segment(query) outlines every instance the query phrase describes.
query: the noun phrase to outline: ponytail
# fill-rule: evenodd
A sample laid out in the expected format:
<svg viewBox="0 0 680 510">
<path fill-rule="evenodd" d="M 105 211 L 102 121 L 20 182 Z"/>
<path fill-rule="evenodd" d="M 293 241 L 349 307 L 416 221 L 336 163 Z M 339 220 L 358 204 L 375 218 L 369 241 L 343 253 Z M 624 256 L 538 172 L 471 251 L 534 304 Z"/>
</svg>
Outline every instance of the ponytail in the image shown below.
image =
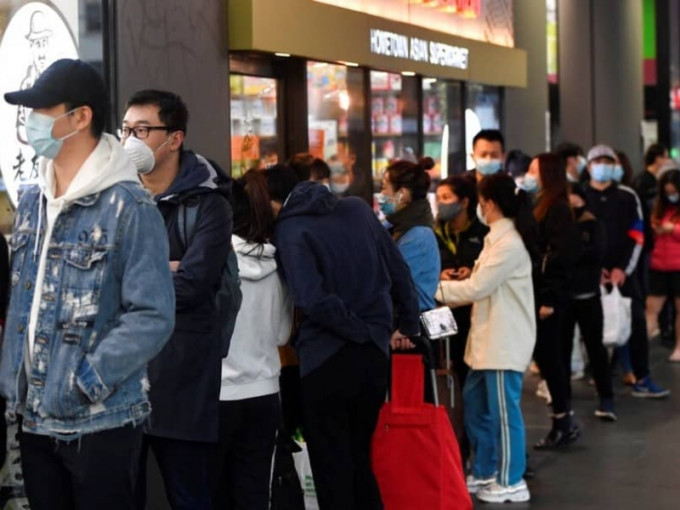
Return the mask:
<svg viewBox="0 0 680 510">
<path fill-rule="evenodd" d="M 426 171 L 434 166 L 434 161 L 430 158 L 423 158 L 418 164 L 405 160 L 398 160 L 389 165 L 386 172 L 388 180 L 393 186 L 396 192 L 400 189 L 407 189 L 411 192 L 412 200 L 418 200 L 425 199 L 430 188 L 431 181 L 430 174 Z"/>
<path fill-rule="evenodd" d="M 249 170 L 243 177 L 233 182 L 231 203 L 234 215 L 233 233 L 244 239 L 249 243 L 266 244 L 271 236 L 274 222 L 274 218 L 270 202 L 266 179 L 263 173 L 257 170 Z"/>
<path fill-rule="evenodd" d="M 486 177 L 480 182 L 479 193 L 484 199 L 492 201 L 498 206 L 503 216 L 514 221 L 515 226 L 533 262 L 536 263 L 540 258 L 538 247 L 538 226 L 534 218 L 531 198 L 527 192 L 517 187 L 513 178 L 502 172 Z"/>
</svg>

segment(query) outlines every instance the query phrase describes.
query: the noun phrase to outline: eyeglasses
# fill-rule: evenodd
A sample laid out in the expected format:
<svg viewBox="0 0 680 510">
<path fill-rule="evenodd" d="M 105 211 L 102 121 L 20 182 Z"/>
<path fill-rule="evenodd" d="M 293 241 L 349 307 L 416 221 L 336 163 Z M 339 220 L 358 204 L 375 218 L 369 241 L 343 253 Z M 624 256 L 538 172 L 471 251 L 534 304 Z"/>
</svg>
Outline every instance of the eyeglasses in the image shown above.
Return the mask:
<svg viewBox="0 0 680 510">
<path fill-rule="evenodd" d="M 125 126 L 117 130 L 118 138 L 123 139 L 128 138 L 131 134 L 138 139 L 142 140 L 147 139 L 151 131 L 156 130 L 173 131 L 173 129 L 167 126 L 138 126 L 133 128 Z"/>
</svg>

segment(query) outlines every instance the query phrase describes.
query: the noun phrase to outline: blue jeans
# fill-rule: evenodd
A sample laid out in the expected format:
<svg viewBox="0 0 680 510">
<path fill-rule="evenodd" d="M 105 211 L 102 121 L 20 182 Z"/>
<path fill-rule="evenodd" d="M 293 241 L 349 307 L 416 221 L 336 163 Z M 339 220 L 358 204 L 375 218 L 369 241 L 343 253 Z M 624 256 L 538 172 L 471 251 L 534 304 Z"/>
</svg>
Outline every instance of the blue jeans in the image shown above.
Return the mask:
<svg viewBox="0 0 680 510">
<path fill-rule="evenodd" d="M 520 406 L 523 378 L 523 374 L 515 371 L 497 370 L 471 370 L 467 377 L 463 393 L 465 412 L 464 420 L 466 430 L 474 456 L 472 472 L 476 478 L 488 479 L 497 474 L 498 483 L 504 486 L 514 485 L 521 481 L 526 467 L 526 445 L 525 430 Z"/>
</svg>

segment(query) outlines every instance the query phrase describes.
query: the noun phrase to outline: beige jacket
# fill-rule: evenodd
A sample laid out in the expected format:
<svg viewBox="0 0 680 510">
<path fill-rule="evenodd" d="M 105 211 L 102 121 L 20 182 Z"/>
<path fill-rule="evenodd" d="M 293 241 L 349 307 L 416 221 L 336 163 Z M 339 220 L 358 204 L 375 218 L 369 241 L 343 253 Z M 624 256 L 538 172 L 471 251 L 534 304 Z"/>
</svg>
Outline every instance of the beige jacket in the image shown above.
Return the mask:
<svg viewBox="0 0 680 510">
<path fill-rule="evenodd" d="M 512 220 L 502 219 L 492 223 L 490 232 L 485 238 L 484 247 L 476 263 L 470 278 L 464 281 L 443 281 L 436 298 L 452 307 L 473 303 L 471 326 L 465 357 L 466 363 L 474 370 L 509 370 L 524 372 L 531 359 L 536 337 L 536 320 L 532 279 L 532 266 L 530 257 Z"/>
</svg>

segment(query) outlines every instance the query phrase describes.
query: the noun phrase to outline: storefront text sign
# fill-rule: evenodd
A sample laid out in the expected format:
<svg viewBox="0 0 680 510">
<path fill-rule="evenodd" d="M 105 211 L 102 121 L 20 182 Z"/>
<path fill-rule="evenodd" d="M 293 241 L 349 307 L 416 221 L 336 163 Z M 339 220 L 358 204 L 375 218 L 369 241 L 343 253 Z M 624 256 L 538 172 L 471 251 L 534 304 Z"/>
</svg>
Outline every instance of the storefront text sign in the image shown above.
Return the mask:
<svg viewBox="0 0 680 510">
<path fill-rule="evenodd" d="M 450 67 L 464 70 L 468 68 L 469 48 L 454 46 L 434 41 L 430 41 L 414 37 L 410 37 L 397 33 L 376 29 L 370 29 L 370 49 L 373 54 L 432 64 L 445 67 Z"/>
</svg>

